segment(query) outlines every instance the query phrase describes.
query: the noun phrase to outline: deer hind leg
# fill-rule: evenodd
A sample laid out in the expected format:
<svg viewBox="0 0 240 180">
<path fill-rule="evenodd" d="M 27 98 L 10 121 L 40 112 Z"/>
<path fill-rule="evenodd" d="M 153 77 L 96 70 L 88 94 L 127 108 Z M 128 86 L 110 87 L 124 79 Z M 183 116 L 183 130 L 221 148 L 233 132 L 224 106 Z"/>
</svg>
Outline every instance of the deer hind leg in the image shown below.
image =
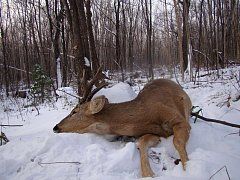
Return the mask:
<svg viewBox="0 0 240 180">
<path fill-rule="evenodd" d="M 179 123 L 174 126 L 173 129 L 174 134 L 173 143 L 180 156 L 181 161 L 183 166 L 183 169 L 186 170 L 186 163 L 188 160 L 188 156 L 186 150 L 186 144 L 189 138 L 190 129 L 191 129 L 190 125 L 188 123 L 184 122 L 180 123 Z"/>
<path fill-rule="evenodd" d="M 150 134 L 146 134 L 139 138 L 138 142 L 137 143 L 138 148 L 140 152 L 141 164 L 141 169 L 142 177 L 153 177 L 154 175 L 154 174 L 150 166 L 148 156 L 148 149 L 157 145 L 160 141 L 160 137 L 155 135 Z"/>
</svg>

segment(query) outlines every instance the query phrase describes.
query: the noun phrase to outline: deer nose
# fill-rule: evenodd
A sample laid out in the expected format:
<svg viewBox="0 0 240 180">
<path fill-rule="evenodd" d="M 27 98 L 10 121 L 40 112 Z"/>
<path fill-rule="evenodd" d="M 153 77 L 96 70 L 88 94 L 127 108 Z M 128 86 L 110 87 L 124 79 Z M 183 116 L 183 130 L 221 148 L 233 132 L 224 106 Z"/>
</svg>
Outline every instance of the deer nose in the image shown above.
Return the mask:
<svg viewBox="0 0 240 180">
<path fill-rule="evenodd" d="M 60 131 L 59 127 L 58 126 L 57 124 L 53 129 L 54 133 L 59 133 Z"/>
</svg>

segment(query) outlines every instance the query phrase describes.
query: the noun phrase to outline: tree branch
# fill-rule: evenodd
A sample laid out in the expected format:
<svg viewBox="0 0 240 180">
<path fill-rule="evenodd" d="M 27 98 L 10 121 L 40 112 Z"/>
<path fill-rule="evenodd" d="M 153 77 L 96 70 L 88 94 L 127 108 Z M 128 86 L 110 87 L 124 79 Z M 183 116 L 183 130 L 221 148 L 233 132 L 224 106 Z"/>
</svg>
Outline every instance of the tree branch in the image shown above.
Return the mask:
<svg viewBox="0 0 240 180">
<path fill-rule="evenodd" d="M 15 66 L 8 66 L 10 65 L 6 66 L 11 69 L 12 69 L 26 73 L 28 72 L 25 70 L 23 70 L 19 68 L 13 67 Z M 0 64 L 0 66 L 4 66 L 4 64 Z M 31 74 L 33 73 L 29 72 L 27 73 Z"/>
<path fill-rule="evenodd" d="M 82 163 L 78 162 L 63 162 L 65 161 L 61 162 L 60 161 L 58 162 L 45 162 L 47 163 L 42 162 L 38 162 L 38 165 L 43 166 L 41 165 L 55 164 L 74 164 L 79 165 Z"/>
<path fill-rule="evenodd" d="M 67 94 L 68 95 L 78 99 L 80 99 L 80 97 L 72 94 L 60 89 L 58 89 L 56 90 Z"/>
<path fill-rule="evenodd" d="M 24 126 L 22 125 L 8 125 L 0 124 L 0 127 L 4 127 L 9 126 L 7 127 L 11 126 L 9 127 L 15 127 Z"/>
<path fill-rule="evenodd" d="M 207 118 L 197 114 L 198 113 L 193 113 L 192 111 L 191 116 L 194 116 L 204 121 L 217 123 L 220 124 L 232 127 L 239 128 L 240 128 L 240 125 L 231 123 L 228 122 L 215 119 Z"/>
</svg>

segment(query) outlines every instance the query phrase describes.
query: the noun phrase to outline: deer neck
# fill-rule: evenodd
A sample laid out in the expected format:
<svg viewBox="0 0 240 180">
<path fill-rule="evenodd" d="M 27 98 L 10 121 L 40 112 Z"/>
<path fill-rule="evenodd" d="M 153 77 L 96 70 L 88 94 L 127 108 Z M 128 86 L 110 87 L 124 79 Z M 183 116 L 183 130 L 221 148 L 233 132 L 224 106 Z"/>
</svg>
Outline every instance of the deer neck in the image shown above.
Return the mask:
<svg viewBox="0 0 240 180">
<path fill-rule="evenodd" d="M 121 103 L 117 103 L 109 104 L 105 111 L 109 116 L 110 114 L 111 121 L 116 121 L 121 122 L 123 120 L 128 119 L 130 120 L 134 118 L 137 114 L 136 112 L 140 111 L 142 108 L 140 107 L 142 107 L 138 101 L 133 100 L 131 101 Z"/>
<path fill-rule="evenodd" d="M 130 133 L 129 135 L 129 133 L 140 121 L 143 122 L 142 119 L 144 118 L 145 114 L 143 105 L 139 102 L 134 100 L 131 101 L 122 103 L 114 104 L 108 104 L 106 108 L 100 113 L 96 116 L 98 122 L 102 123 L 108 126 L 112 134 L 133 136 L 132 135 L 134 134 Z"/>
</svg>

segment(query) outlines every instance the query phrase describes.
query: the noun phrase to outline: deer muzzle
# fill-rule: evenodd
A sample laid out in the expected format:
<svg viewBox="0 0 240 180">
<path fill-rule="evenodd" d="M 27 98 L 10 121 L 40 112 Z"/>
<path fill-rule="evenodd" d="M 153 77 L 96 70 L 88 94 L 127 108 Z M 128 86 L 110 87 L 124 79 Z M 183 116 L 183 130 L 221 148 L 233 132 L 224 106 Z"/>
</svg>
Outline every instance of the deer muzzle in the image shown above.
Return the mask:
<svg viewBox="0 0 240 180">
<path fill-rule="evenodd" d="M 57 125 L 53 128 L 53 132 L 56 133 L 60 133 L 60 129 L 58 125 Z"/>
</svg>

